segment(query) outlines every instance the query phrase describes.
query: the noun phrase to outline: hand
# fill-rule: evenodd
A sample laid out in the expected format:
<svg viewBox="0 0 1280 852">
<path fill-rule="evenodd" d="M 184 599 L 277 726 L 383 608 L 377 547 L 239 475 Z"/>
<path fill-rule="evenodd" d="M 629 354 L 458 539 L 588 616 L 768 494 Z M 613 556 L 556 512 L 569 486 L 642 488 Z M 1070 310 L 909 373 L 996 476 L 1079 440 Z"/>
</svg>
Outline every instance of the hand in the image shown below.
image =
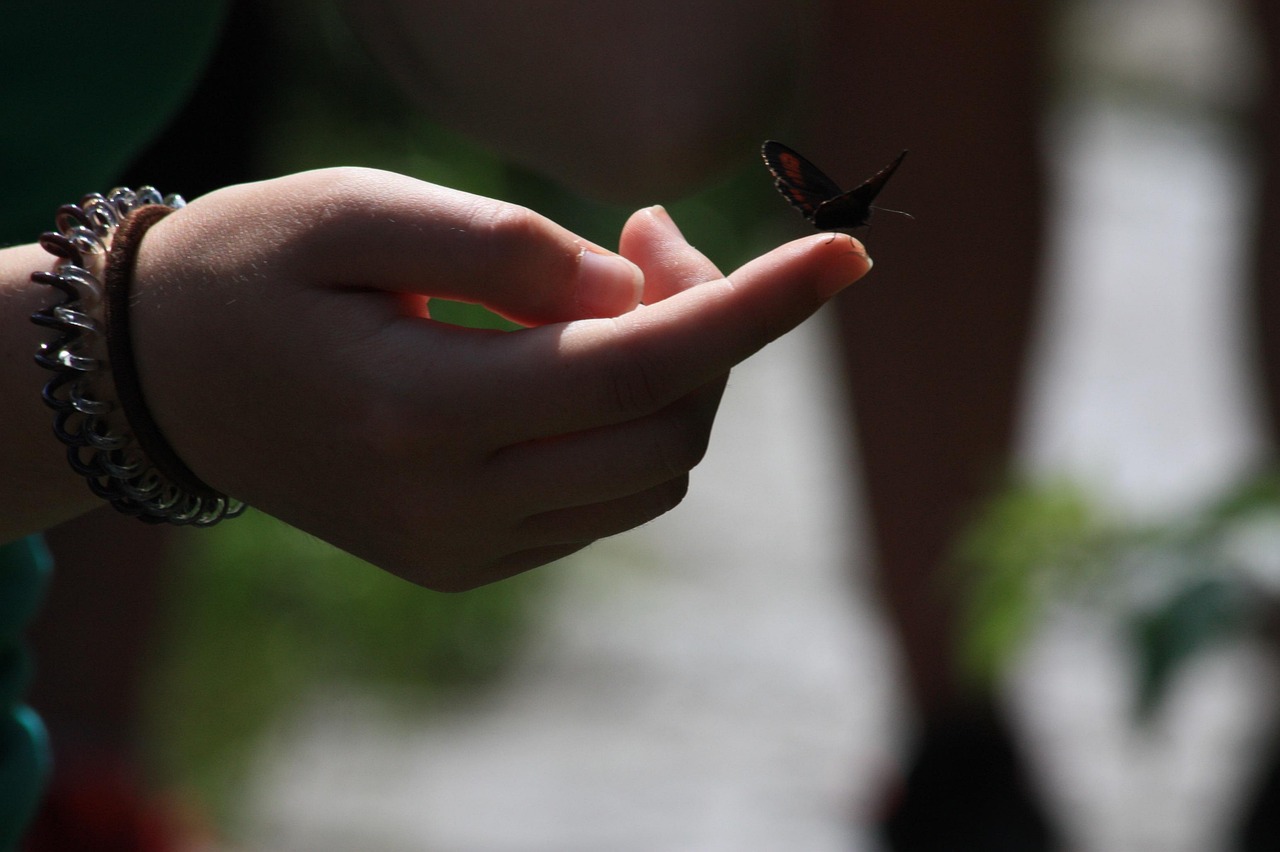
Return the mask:
<svg viewBox="0 0 1280 852">
<path fill-rule="evenodd" d="M 781 247 L 725 278 L 682 238 L 666 214 L 656 207 L 633 214 L 621 235 L 621 260 L 527 210 L 385 173 L 345 169 L 314 172 L 210 193 L 162 221 L 149 232 L 139 252 L 132 323 L 142 387 L 158 423 L 183 460 L 209 484 L 413 582 L 442 591 L 468 589 L 555 560 L 598 539 L 642 524 L 677 505 L 706 446 L 724 378 L 733 365 L 799 323 L 871 265 L 853 238 L 816 235 Z M 426 300 L 434 295 L 477 302 L 534 327 L 508 333 L 457 328 L 429 320 Z"/>
</svg>

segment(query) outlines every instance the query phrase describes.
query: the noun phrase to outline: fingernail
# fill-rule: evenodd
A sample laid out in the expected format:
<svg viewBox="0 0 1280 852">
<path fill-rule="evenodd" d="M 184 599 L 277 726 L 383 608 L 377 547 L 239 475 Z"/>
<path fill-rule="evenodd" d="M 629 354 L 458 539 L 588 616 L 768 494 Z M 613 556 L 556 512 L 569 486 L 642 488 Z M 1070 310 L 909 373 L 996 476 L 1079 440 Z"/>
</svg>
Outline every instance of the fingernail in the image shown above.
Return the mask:
<svg viewBox="0 0 1280 852">
<path fill-rule="evenodd" d="M 643 273 L 638 266 L 620 255 L 600 253 L 585 248 L 580 255 L 577 289 L 578 304 L 587 314 L 597 317 L 616 316 L 634 309 L 639 303 L 643 293 L 644 279 Z"/>
<path fill-rule="evenodd" d="M 660 223 L 664 228 L 683 239 L 683 235 L 680 229 L 663 205 L 654 205 L 648 209 L 654 219 Z"/>
<path fill-rule="evenodd" d="M 866 275 L 874 265 L 863 244 L 849 236 L 850 245 L 849 249 L 838 254 L 823 272 L 819 286 L 822 296 L 829 298 Z"/>
</svg>

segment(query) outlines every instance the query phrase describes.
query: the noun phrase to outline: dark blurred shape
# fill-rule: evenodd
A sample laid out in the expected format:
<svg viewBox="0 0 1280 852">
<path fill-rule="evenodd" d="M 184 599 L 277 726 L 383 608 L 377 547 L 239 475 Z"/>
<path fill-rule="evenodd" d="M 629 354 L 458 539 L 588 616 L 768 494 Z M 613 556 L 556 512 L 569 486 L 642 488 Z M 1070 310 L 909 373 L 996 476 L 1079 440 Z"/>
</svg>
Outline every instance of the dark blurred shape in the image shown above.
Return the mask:
<svg viewBox="0 0 1280 852">
<path fill-rule="evenodd" d="M 157 139 L 129 166 L 119 182 L 127 186 L 153 185 L 165 192 L 176 192 L 190 199 L 223 186 L 263 178 L 257 167 L 257 146 L 266 107 L 282 73 L 276 28 L 275 4 L 240 1 L 232 4 L 216 53 L 189 101 Z"/>
<path fill-rule="evenodd" d="M 1009 731 L 995 715 L 958 716 L 929 726 L 923 733 L 899 799 L 883 823 L 883 836 L 888 848 L 897 852 L 1045 852 L 1060 846 L 1021 767 L 1021 763 Z"/>
<path fill-rule="evenodd" d="M 136 775 L 128 768 L 116 764 L 83 762 L 57 776 L 22 846 L 22 852 L 72 852 L 78 850 L 97 852 L 183 852 L 200 847 L 208 834 L 191 811 L 178 803 L 148 796 Z"/>
<path fill-rule="evenodd" d="M 1280 738 L 1273 738 L 1251 797 L 1245 802 L 1244 817 L 1230 848 L 1245 852 L 1273 852 L 1280 849 Z"/>
<path fill-rule="evenodd" d="M 960 5 L 926 0 L 858 4 L 826 0 L 803 114 L 810 134 L 803 144 L 838 184 L 861 176 L 853 158 L 912 148 L 911 163 L 893 182 L 893 206 L 913 214 L 909 227 L 879 227 L 863 236 L 877 264 L 874 281 L 848 289 L 835 301 L 844 374 L 855 414 L 850 425 L 857 450 L 853 474 L 863 481 L 882 597 L 903 649 L 906 685 L 920 718 L 916 747 L 909 754 L 905 797 L 885 829 L 891 848 L 902 850 L 1035 850 L 1051 848 L 1046 822 L 1022 774 L 1018 749 L 985 688 L 967 681 L 962 661 L 960 589 L 942 580 L 954 572 L 958 537 L 1000 486 L 1010 463 L 1033 324 L 1041 290 L 1046 192 L 1040 138 L 1045 110 L 1052 4 L 981 0 Z"/>
</svg>

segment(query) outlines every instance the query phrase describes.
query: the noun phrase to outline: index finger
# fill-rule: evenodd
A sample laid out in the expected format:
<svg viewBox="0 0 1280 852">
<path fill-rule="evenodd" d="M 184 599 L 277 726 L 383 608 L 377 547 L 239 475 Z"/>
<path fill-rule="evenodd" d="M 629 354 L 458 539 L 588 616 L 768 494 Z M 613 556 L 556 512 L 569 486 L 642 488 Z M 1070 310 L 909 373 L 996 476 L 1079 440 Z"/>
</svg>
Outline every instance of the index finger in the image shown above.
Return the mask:
<svg viewBox="0 0 1280 852">
<path fill-rule="evenodd" d="M 521 351 L 514 354 L 524 376 L 510 385 L 521 398 L 513 401 L 513 408 L 523 412 L 522 429 L 529 437 L 557 435 L 634 419 L 656 412 L 721 375 L 816 312 L 832 295 L 865 275 L 872 265 L 862 245 L 850 236 L 821 234 L 790 242 L 745 265 L 726 278 L 712 280 L 616 318 L 581 321 L 517 332 L 505 339 Z"/>
</svg>

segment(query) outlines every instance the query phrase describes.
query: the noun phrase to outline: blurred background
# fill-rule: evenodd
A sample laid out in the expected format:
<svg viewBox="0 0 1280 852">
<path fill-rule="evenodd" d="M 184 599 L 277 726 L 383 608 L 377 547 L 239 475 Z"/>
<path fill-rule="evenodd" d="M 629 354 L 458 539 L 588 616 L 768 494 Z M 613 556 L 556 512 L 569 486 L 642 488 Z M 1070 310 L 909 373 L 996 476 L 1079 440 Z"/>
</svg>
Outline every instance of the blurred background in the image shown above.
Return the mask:
<svg viewBox="0 0 1280 852">
<path fill-rule="evenodd" d="M 853 450 L 828 313 L 748 361 L 732 376 L 710 451 L 679 511 L 534 574 L 461 596 L 440 596 L 405 584 L 260 515 L 172 541 L 172 575 L 162 603 L 163 634 L 140 665 L 139 736 L 147 777 L 204 826 L 209 848 L 227 852 L 636 850 L 877 850 L 873 827 L 913 724 L 896 643 L 885 621 L 869 563 L 861 484 L 846 474 Z M 1223 0 L 1069 0 L 1053 21 L 1053 82 L 1043 138 L 1049 190 L 1045 276 L 1018 452 L 1020 472 L 961 541 L 967 573 L 942 579 L 965 588 L 967 657 L 1007 708 L 1070 849 L 1109 851 L 1224 849 L 1273 734 L 1278 681 L 1270 642 L 1271 602 L 1280 582 L 1280 491 L 1261 469 L 1268 455 L 1244 315 L 1257 154 L 1244 122 L 1261 81 L 1261 48 L 1243 7 Z M 586 201 L 449 133 L 408 107 L 380 76 L 328 4 L 240 4 L 220 68 L 172 133 L 219 138 L 244 155 L 190 187 L 172 139 L 137 166 L 140 178 L 193 195 L 228 181 L 345 162 L 382 167 L 526 205 L 611 246 L 628 210 Z M 754 160 L 689 199 L 661 199 L 696 246 L 727 270 L 801 230 Z M 880 233 L 910 245 L 912 222 L 881 214 L 865 239 L 874 258 Z M 52 721 L 86 711 L 74 696 L 35 697 Z M 869 173 L 896 151 L 857 151 L 843 168 Z M 458 306 L 443 315 L 460 323 L 492 320 Z M 251 101 L 227 100 L 239 85 L 254 89 Z M 930 140 L 905 138 L 900 144 L 926 154 Z M 911 157 L 895 181 L 910 182 Z"/>
</svg>

